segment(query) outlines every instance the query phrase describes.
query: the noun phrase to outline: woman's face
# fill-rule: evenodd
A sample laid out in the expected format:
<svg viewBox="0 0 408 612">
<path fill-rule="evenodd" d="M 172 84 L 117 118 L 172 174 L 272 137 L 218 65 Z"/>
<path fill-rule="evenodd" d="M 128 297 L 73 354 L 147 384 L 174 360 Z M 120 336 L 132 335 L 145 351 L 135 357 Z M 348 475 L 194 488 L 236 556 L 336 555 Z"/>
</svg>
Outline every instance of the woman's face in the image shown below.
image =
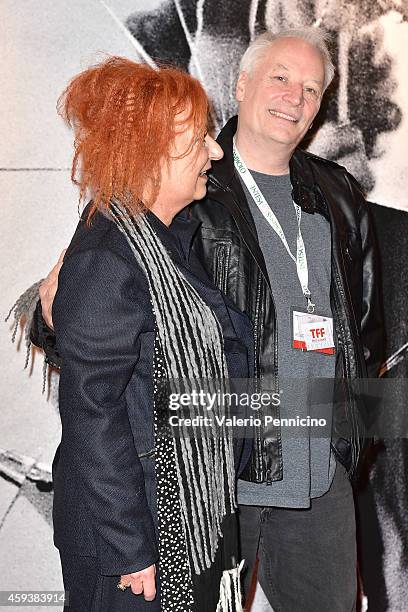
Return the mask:
<svg viewBox="0 0 408 612">
<path fill-rule="evenodd" d="M 162 169 L 161 184 L 158 196 L 151 208 L 152 212 L 168 225 L 174 216 L 192 201 L 202 199 L 206 194 L 207 173 L 211 166 L 211 160 L 220 160 L 223 156 L 223 151 L 211 136 L 203 133 L 200 137 L 196 137 L 191 145 L 194 134 L 191 126 L 177 132 L 169 163 L 164 163 Z"/>
</svg>

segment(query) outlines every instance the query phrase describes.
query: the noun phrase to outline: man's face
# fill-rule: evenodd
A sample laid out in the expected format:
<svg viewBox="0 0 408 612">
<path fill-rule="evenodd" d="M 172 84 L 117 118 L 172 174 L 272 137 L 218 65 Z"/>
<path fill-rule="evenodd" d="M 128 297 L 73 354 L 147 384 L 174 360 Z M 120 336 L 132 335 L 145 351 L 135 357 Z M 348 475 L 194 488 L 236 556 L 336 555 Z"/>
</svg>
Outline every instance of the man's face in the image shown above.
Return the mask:
<svg viewBox="0 0 408 612">
<path fill-rule="evenodd" d="M 323 90 L 324 74 L 324 61 L 319 51 L 304 40 L 295 38 L 283 38 L 273 42 L 265 54 L 255 66 L 251 75 L 241 71 L 238 81 L 236 93 L 239 104 L 239 129 L 252 136 L 256 142 L 265 141 L 282 145 L 283 149 L 293 150 L 302 139 L 311 125 L 320 107 Z"/>
</svg>

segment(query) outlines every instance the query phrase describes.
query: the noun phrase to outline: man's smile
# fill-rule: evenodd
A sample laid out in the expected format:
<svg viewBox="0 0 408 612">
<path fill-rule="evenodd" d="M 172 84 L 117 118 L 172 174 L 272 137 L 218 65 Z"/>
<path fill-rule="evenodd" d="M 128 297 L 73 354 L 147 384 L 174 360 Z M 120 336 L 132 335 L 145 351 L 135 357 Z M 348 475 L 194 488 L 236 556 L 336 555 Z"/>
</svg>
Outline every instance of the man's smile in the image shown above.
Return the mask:
<svg viewBox="0 0 408 612">
<path fill-rule="evenodd" d="M 272 109 L 268 109 L 268 111 L 270 114 L 289 121 L 295 123 L 299 122 L 297 121 L 299 120 L 294 117 L 285 113 Z"/>
</svg>

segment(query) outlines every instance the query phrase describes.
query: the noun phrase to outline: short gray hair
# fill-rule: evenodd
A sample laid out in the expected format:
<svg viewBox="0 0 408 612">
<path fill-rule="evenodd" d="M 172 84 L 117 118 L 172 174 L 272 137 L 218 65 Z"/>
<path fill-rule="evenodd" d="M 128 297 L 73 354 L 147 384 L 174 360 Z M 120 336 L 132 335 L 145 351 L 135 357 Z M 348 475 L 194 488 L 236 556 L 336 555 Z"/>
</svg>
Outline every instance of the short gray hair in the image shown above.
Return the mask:
<svg viewBox="0 0 408 612">
<path fill-rule="evenodd" d="M 330 38 L 329 34 L 323 30 L 312 26 L 306 26 L 299 28 L 287 29 L 276 33 L 270 32 L 266 32 L 257 37 L 248 47 L 242 57 L 240 63 L 239 70 L 251 74 L 256 65 L 263 56 L 274 41 L 284 38 L 296 38 L 304 40 L 313 46 L 321 53 L 324 63 L 325 76 L 323 88 L 323 92 L 327 88 L 333 79 L 335 71 L 328 45 Z"/>
</svg>

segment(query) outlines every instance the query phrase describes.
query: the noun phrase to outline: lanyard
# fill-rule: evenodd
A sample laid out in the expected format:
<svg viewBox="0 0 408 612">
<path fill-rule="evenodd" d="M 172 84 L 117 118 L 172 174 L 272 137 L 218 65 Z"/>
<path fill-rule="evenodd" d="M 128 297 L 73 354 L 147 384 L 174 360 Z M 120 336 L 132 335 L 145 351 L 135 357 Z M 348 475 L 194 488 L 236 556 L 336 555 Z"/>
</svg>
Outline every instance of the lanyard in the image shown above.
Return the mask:
<svg viewBox="0 0 408 612">
<path fill-rule="evenodd" d="M 256 183 L 245 163 L 240 156 L 235 144 L 235 139 L 233 145 L 233 150 L 234 164 L 255 203 L 260 211 L 281 240 L 287 252 L 296 265 L 297 273 L 301 286 L 303 294 L 307 301 L 307 312 L 311 314 L 314 312 L 315 305 L 312 301 L 311 294 L 308 285 L 308 269 L 306 251 L 301 231 L 301 208 L 293 200 L 298 226 L 296 258 L 292 253 L 283 230 L 277 218 Z"/>
</svg>

